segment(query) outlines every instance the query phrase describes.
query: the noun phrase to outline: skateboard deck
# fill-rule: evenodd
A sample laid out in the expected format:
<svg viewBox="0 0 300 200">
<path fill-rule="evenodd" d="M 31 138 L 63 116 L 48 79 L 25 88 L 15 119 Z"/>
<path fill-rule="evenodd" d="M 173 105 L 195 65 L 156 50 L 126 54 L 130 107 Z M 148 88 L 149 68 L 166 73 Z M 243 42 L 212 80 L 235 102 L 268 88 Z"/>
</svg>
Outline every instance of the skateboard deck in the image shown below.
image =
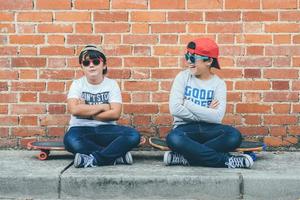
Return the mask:
<svg viewBox="0 0 300 200">
<path fill-rule="evenodd" d="M 58 140 L 52 141 L 54 140 L 50 140 L 48 141 L 37 141 L 29 142 L 27 145 L 27 149 L 32 150 L 40 150 L 40 152 L 36 155 L 39 160 L 47 160 L 49 157 L 51 151 L 66 151 L 65 147 L 62 140 Z M 142 136 L 140 140 L 139 146 L 145 144 L 147 139 L 143 136 Z"/>
<path fill-rule="evenodd" d="M 255 161 L 257 158 L 255 151 L 256 152 L 262 151 L 266 149 L 266 145 L 264 143 L 260 142 L 247 141 L 243 141 L 239 148 L 238 148 L 233 151 L 247 154 L 249 154 Z M 150 137 L 149 140 L 149 144 L 155 148 L 165 151 L 166 151 L 170 150 L 166 143 L 165 139 L 160 138 L 156 137 Z"/>
</svg>

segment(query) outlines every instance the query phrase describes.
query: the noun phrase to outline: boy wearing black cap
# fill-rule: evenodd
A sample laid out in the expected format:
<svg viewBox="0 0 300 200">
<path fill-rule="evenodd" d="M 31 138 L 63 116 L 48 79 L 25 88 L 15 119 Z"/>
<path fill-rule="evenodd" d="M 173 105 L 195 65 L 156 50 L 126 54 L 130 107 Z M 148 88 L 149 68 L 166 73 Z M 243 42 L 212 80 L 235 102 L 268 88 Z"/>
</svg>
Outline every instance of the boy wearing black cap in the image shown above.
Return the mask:
<svg viewBox="0 0 300 200">
<path fill-rule="evenodd" d="M 172 151 L 166 152 L 164 156 L 164 161 L 166 165 L 174 165 L 178 164 L 185 165 L 198 165 L 212 167 L 245 168 L 251 168 L 253 164 L 253 160 L 250 156 L 245 154 L 238 156 L 229 155 L 229 152 L 239 147 L 242 140 L 241 133 L 236 129 L 230 126 L 221 124 L 223 118 L 226 110 L 226 83 L 216 75 L 211 72 L 211 66 L 220 69 L 218 59 L 219 49 L 217 45 L 213 40 L 206 38 L 200 38 L 192 41 L 187 45 L 187 51 L 185 58 L 187 62 L 188 68 L 177 75 L 173 83 L 170 94 L 169 105 L 170 111 L 174 118 L 173 128 L 167 137 L 167 143 Z"/>
<path fill-rule="evenodd" d="M 108 78 L 104 75 L 107 73 L 106 57 L 102 49 L 93 45 L 87 45 L 82 50 L 79 56 L 79 61 L 85 76 L 73 81 L 68 94 L 68 99 L 67 103 L 71 116 L 69 129 L 64 138 L 65 148 L 72 153 L 75 154 L 74 165 L 76 168 L 85 167 L 90 167 L 115 164 L 133 164 L 132 156 L 129 151 L 138 145 L 140 140 L 140 135 L 135 129 L 123 126 L 117 125 L 116 122 L 120 117 L 122 106 L 122 101 L 120 89 L 116 81 Z"/>
</svg>

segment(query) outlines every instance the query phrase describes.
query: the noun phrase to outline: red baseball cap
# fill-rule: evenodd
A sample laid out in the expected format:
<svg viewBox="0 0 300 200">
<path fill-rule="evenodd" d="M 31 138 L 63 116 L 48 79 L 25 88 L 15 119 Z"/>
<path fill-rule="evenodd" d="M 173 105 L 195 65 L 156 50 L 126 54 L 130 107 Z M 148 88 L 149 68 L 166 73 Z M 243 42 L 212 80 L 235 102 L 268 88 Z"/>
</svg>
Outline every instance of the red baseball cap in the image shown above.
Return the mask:
<svg viewBox="0 0 300 200">
<path fill-rule="evenodd" d="M 187 51 L 192 54 L 198 54 L 196 55 L 206 56 L 211 58 L 215 58 L 213 62 L 212 63 L 211 67 L 215 67 L 219 69 L 220 69 L 219 63 L 218 60 L 219 52 L 219 48 L 216 43 L 212 40 L 208 38 L 198 38 L 188 43 L 187 47 Z"/>
</svg>

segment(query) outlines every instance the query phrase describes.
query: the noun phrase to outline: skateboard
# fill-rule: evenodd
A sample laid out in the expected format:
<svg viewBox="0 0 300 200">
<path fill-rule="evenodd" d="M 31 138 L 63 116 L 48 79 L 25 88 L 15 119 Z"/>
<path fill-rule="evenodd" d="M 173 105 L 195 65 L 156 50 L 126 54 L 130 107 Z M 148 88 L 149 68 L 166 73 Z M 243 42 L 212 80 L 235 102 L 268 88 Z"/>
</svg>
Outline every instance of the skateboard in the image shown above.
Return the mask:
<svg viewBox="0 0 300 200">
<path fill-rule="evenodd" d="M 254 161 L 257 160 L 257 156 L 256 152 L 258 152 L 266 150 L 266 145 L 262 142 L 244 141 L 243 141 L 239 148 L 235 149 L 234 152 L 237 152 L 250 155 L 252 157 Z M 165 151 L 166 151 L 170 150 L 166 143 L 165 139 L 160 138 L 156 137 L 150 137 L 149 140 L 149 144 L 155 148 Z"/>
<path fill-rule="evenodd" d="M 27 149 L 32 150 L 40 150 L 40 152 L 36 155 L 39 160 L 47 160 L 49 157 L 51 151 L 66 151 L 65 147 L 62 140 L 56 141 L 50 140 L 48 141 L 37 141 L 29 142 L 27 145 Z M 140 140 L 139 146 L 140 146 L 146 143 L 147 140 L 143 135 Z"/>
</svg>

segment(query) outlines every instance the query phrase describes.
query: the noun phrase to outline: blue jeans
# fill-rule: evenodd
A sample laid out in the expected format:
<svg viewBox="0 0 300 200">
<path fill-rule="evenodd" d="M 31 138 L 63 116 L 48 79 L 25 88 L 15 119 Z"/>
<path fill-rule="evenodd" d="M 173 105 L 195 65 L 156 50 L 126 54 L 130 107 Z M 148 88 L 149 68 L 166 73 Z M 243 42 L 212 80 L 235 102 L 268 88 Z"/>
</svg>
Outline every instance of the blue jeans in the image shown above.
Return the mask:
<svg viewBox="0 0 300 200">
<path fill-rule="evenodd" d="M 74 154 L 78 153 L 90 155 L 91 153 L 97 161 L 97 165 L 109 165 L 113 164 L 116 159 L 124 155 L 133 148 L 138 146 L 140 139 L 140 135 L 135 129 L 128 127 L 117 125 L 102 125 L 94 127 L 86 126 L 71 127 L 65 135 L 64 140 L 65 148 L 70 152 Z"/>
<path fill-rule="evenodd" d="M 188 160 L 191 165 L 198 165 L 212 167 L 226 167 L 225 162 L 227 162 L 230 155 L 227 153 L 237 148 L 241 144 L 242 138 L 241 133 L 236 129 L 230 126 L 226 125 L 210 123 L 202 122 L 198 122 L 189 124 L 181 125 L 172 130 L 167 136 L 167 143 L 170 149 L 184 156 Z"/>
</svg>

